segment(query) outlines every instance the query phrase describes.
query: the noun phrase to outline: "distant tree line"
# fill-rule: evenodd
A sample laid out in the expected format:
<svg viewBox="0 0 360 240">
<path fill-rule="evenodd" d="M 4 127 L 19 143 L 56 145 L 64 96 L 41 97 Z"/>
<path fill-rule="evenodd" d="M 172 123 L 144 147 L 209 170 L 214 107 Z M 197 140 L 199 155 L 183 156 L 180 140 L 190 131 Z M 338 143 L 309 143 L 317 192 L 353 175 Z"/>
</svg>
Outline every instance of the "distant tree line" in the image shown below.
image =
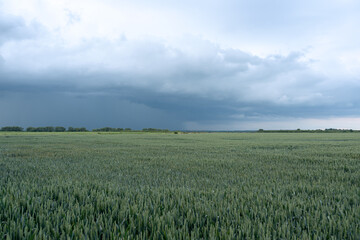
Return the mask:
<svg viewBox="0 0 360 240">
<path fill-rule="evenodd" d="M 326 129 L 306 130 L 299 129 L 293 130 L 268 130 L 260 129 L 256 132 L 273 133 L 332 133 L 349 132 L 360 132 L 360 130 L 346 129 L 341 129 L 330 128 Z"/>
<path fill-rule="evenodd" d="M 77 128 L 69 127 L 67 131 L 70 132 L 88 132 L 88 131 L 85 127 Z"/>
<path fill-rule="evenodd" d="M 5 126 L 7 127 L 2 127 L 0 130 L 1 131 L 10 131 L 19 132 L 23 131 L 23 128 L 18 126 Z"/>
<path fill-rule="evenodd" d="M 70 127 L 67 129 L 64 127 L 58 126 L 56 127 L 49 126 L 45 127 L 29 127 L 25 130 L 28 132 L 67 132 L 85 132 L 89 131 L 85 128 L 84 127 L 80 128 L 76 128 Z"/>
<path fill-rule="evenodd" d="M 90 131 L 88 130 L 84 127 L 79 128 L 69 127 L 66 129 L 65 127 L 59 126 L 54 127 L 52 126 L 47 126 L 45 127 L 30 127 L 26 128 L 27 133 L 28 132 L 86 132 Z M 98 132 L 113 132 L 132 131 L 132 129 L 130 128 L 119 128 L 103 127 L 105 128 L 94 129 L 91 131 Z M 20 132 L 24 131 L 24 128 L 17 126 L 7 126 L 1 128 L 0 131 L 13 131 Z"/>
<path fill-rule="evenodd" d="M 260 129 L 255 132 L 264 133 L 325 133 L 354 132 L 360 132 L 360 130 L 346 129 L 327 128 L 329 129 L 304 130 L 300 129 L 292 130 L 268 130 Z M 30 127 L 26 128 L 25 132 L 90 132 L 84 127 L 77 128 L 71 127 L 66 128 L 61 126 L 52 127 L 54 126 L 48 126 L 44 127 Z M 122 128 L 102 127 L 104 128 L 93 129 L 92 132 L 128 132 L 132 131 L 143 132 L 171 132 L 167 129 L 147 128 L 143 128 L 142 130 L 133 130 L 130 128 Z M 24 128 L 17 126 L 6 126 L 0 128 L 0 131 L 15 132 L 23 132 Z M 177 131 L 173 133 L 179 133 Z"/>
<path fill-rule="evenodd" d="M 26 131 L 29 132 L 71 132 L 87 132 L 88 130 L 84 127 L 78 128 L 70 127 L 69 126 L 67 130 L 65 127 L 59 126 L 55 127 L 51 126 L 48 126 L 44 127 L 30 127 L 26 128 Z M 7 126 L 1 128 L 0 131 L 9 131 L 20 132 L 24 131 L 24 128 L 17 126 Z"/>
<path fill-rule="evenodd" d="M 141 131 L 146 132 L 169 132 L 169 130 L 167 129 L 163 129 L 149 128 L 145 128 Z"/>
<path fill-rule="evenodd" d="M 129 128 L 124 128 L 126 129 L 120 128 L 105 127 L 103 128 L 94 129 L 91 131 L 98 132 L 118 132 L 127 131 L 131 131 L 131 129 Z"/>
<path fill-rule="evenodd" d="M 95 129 L 91 130 L 94 132 L 125 132 L 133 131 L 131 128 L 119 128 L 106 127 L 102 128 Z M 171 132 L 167 129 L 163 129 L 149 128 L 143 128 L 143 129 L 139 131 L 141 131 L 144 132 Z M 137 131 L 138 131 L 140 130 L 134 130 Z"/>
<path fill-rule="evenodd" d="M 28 132 L 65 132 L 66 130 L 66 128 L 62 127 L 56 127 L 48 126 L 46 127 L 29 127 L 25 130 Z"/>
</svg>

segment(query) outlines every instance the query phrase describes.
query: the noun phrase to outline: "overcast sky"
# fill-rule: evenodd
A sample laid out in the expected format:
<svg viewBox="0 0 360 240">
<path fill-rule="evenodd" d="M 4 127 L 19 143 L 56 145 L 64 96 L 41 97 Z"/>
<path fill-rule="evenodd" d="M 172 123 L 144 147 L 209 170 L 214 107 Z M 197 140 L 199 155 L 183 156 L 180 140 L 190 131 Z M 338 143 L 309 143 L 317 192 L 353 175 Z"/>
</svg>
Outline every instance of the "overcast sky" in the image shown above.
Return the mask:
<svg viewBox="0 0 360 240">
<path fill-rule="evenodd" d="M 287 129 L 347 128 L 360 129 L 360 1 L 354 0 L 221 0 L 175 1 L 155 0 L 151 1 L 139 0 L 126 1 L 118 0 L 0 0 L 0 125 L 41 126 L 52 125 L 94 128 L 109 126 L 138 129 L 152 127 L 158 128 L 206 130 Z"/>
</svg>

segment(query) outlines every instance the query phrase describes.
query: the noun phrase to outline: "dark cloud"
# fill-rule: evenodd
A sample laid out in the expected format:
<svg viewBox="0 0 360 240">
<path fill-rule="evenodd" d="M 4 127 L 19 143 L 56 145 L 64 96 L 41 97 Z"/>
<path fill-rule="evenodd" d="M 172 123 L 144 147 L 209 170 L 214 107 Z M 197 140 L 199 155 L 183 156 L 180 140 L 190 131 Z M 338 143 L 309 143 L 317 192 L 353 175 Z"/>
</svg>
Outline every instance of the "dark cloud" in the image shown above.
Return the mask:
<svg viewBox="0 0 360 240">
<path fill-rule="evenodd" d="M 0 98 L 0 110 L 2 113 L 0 121 L 0 125 L 39 126 L 53 125 L 66 126 L 74 126 L 79 127 L 84 126 L 91 129 L 107 126 L 116 127 L 129 127 L 135 129 L 140 129 L 148 127 L 165 128 L 176 129 L 181 123 L 175 118 L 165 112 L 157 109 L 153 109 L 145 105 L 135 103 L 121 99 L 115 96 L 99 96 L 74 94 L 68 93 L 45 92 L 27 92 L 4 94 Z"/>
<path fill-rule="evenodd" d="M 160 91 L 155 87 L 148 87 L 121 85 L 111 83 L 94 85 L 80 84 L 76 81 L 82 82 L 87 79 L 79 75 L 67 73 L 67 76 L 71 76 L 74 81 L 66 83 L 61 81 L 65 75 L 58 74 L 59 79 L 50 83 L 45 83 L 38 78 L 38 83 L 32 81 L 28 83 L 0 82 L 0 111 L 5 113 L 0 124 L 5 125 L 13 123 L 25 126 L 32 125 L 70 125 L 85 126 L 89 128 L 95 128 L 103 126 L 126 127 L 136 128 L 151 127 L 178 129 L 185 128 L 184 123 L 188 122 L 209 123 L 225 123 L 233 121 L 241 122 L 250 121 L 258 121 L 273 118 L 280 119 L 286 117 L 298 118 L 336 116 L 350 116 L 355 113 L 359 106 L 349 104 L 354 98 L 344 99 L 333 104 L 324 103 L 302 104 L 279 104 L 275 102 L 254 100 L 248 100 L 240 101 L 232 96 L 215 99 L 212 95 L 202 96 L 198 94 L 182 92 L 168 92 Z M 98 74 L 91 76 L 99 81 L 103 79 L 116 79 L 117 75 Z"/>
</svg>

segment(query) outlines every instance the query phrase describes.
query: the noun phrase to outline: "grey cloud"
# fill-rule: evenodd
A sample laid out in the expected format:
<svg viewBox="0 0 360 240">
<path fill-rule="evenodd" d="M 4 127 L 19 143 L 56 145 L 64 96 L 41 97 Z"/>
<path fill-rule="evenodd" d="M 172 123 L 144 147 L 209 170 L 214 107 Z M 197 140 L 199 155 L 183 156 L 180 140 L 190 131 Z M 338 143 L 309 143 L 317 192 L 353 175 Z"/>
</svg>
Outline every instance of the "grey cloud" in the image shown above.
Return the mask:
<svg viewBox="0 0 360 240">
<path fill-rule="evenodd" d="M 44 126 L 48 125 L 73 126 L 79 127 L 84 126 L 91 129 L 107 126 L 118 127 L 130 127 L 134 129 L 140 129 L 148 127 L 164 128 L 175 129 L 182 124 L 178 120 L 167 113 L 160 110 L 151 108 L 143 104 L 134 103 L 127 100 L 120 99 L 115 96 L 95 96 L 87 94 L 83 95 L 50 91 L 48 92 L 43 90 L 42 92 L 15 92 L 2 94 L 0 98 L 0 112 L 2 113 L 0 119 L 0 126 L 8 125 L 33 126 Z"/>
<path fill-rule="evenodd" d="M 205 122 L 225 122 L 235 120 L 239 122 L 250 120 L 259 122 L 259 119 L 288 117 L 316 117 L 352 115 L 357 106 L 344 106 L 343 102 L 331 105 L 327 104 L 301 105 L 280 105 L 275 103 L 263 101 L 236 101 L 231 97 L 218 99 L 180 92 L 173 93 L 156 91 L 156 88 L 112 85 L 85 86 L 72 83 L 65 84 L 60 81 L 64 76 L 59 74 L 59 81 L 45 84 L 23 83 L 0 83 L 0 100 L 3 112 L 7 113 L 8 118 L 20 120 L 25 122 L 29 121 L 34 125 L 47 122 L 68 125 L 73 119 L 73 124 L 84 124 L 88 127 L 98 127 L 102 125 L 127 126 L 134 128 L 141 128 L 141 126 L 156 127 L 163 127 L 175 129 L 184 127 L 183 123 L 188 121 Z M 99 75 L 93 77 L 99 80 L 103 78 L 115 78 L 117 76 Z M 75 73 L 72 77 L 79 81 L 84 79 Z M 233 115 L 243 115 L 240 119 L 235 116 Z"/>
<path fill-rule="evenodd" d="M 17 16 L 7 15 L 0 12 L 0 45 L 8 41 L 17 40 L 27 39 L 35 37 L 37 35 L 41 28 L 40 24 L 39 24 L 34 21 L 31 24 L 27 25 L 24 20 L 23 18 Z"/>
<path fill-rule="evenodd" d="M 24 82 L 30 81 L 39 83 L 55 81 L 63 83 L 69 81 L 80 87 L 97 86 L 124 86 L 150 89 L 155 92 L 162 93 L 174 93 L 195 95 L 211 99 L 231 98 L 235 101 L 269 101 L 275 103 L 286 94 L 286 99 L 301 99 L 302 92 L 298 92 L 303 72 L 308 72 L 307 64 L 299 61 L 301 53 L 293 53 L 287 56 L 276 55 L 262 58 L 234 49 L 222 49 L 216 45 L 205 42 L 208 47 L 199 51 L 196 45 L 189 49 L 185 49 L 170 47 L 158 42 L 148 41 L 117 41 L 113 42 L 97 40 L 96 41 L 86 42 L 80 47 L 70 50 L 66 50 L 60 46 L 53 48 L 33 46 L 30 52 L 20 52 L 14 49 L 14 54 L 6 60 L 10 70 L 2 78 L 11 78 L 16 82 Z M 308 90 L 304 93 L 308 96 L 316 93 L 316 89 L 309 89 L 309 85 L 301 87 Z M 308 74 L 312 81 L 307 83 L 315 86 L 314 76 Z M 18 69 L 22 70 L 27 79 L 22 79 Z M 11 72 L 11 66 L 16 66 Z M 25 49 L 30 49 L 27 44 Z M 297 86 L 296 92 L 293 86 Z"/>
<path fill-rule="evenodd" d="M 188 1 L 176 2 L 157 0 L 150 2 L 135 0 L 134 8 L 153 9 L 160 13 L 167 10 L 194 23 L 193 33 L 198 32 L 203 38 L 187 34 L 180 28 L 179 32 L 186 35 L 175 40 L 152 37 L 126 36 L 117 29 L 118 39 L 90 38 L 72 38 L 73 31 L 81 28 L 82 18 L 70 9 L 63 12 L 65 24 L 60 30 L 48 31 L 38 23 L 26 23 L 23 18 L 0 13 L 0 124 L 42 125 L 47 123 L 63 125 L 84 124 L 88 127 L 117 126 L 182 128 L 186 122 L 208 123 L 212 124 L 286 118 L 346 116 L 357 116 L 360 102 L 359 92 L 360 88 L 355 62 L 350 66 L 351 74 L 340 76 L 342 67 L 336 76 L 331 75 L 331 66 L 335 66 L 350 52 L 356 57 L 358 33 L 353 31 L 359 20 L 357 13 L 360 5 L 355 1 L 303 1 L 294 2 L 278 0 L 273 2 L 259 1 Z M 301 49 L 309 45 L 317 49 L 323 63 L 315 66 L 304 51 L 294 51 L 289 54 L 276 54 L 260 56 L 241 50 L 241 43 L 252 45 L 250 41 L 256 42 L 253 46 L 264 46 L 274 52 Z M 237 47 L 225 47 L 205 39 L 217 39 L 224 44 Z M 104 0 L 115 7 L 121 7 L 122 3 L 112 0 Z M 326 59 L 329 55 L 332 60 L 332 64 L 326 66 Z M 320 53 L 326 50 L 335 50 L 330 54 Z M 345 12 L 350 16 L 344 17 Z"/>
<path fill-rule="evenodd" d="M 269 117 L 290 117 L 351 115 L 355 114 L 359 100 L 354 92 L 360 86 L 345 86 L 335 89 L 330 86 L 324 87 L 325 78 L 311 70 L 311 62 L 300 61 L 304 53 L 296 52 L 286 55 L 273 55 L 263 58 L 235 49 L 224 49 L 210 42 L 199 39 L 189 43 L 185 48 L 170 46 L 158 41 L 146 39 L 140 40 L 129 40 L 121 38 L 115 41 L 100 39 L 85 41 L 79 46 L 68 49 L 59 42 L 54 42 L 55 46 L 36 44 L 29 42 L 20 42 L 12 46 L 4 46 L 9 54 L 0 73 L 0 111 L 7 113 L 0 124 L 10 123 L 16 119 L 17 123 L 26 125 L 57 124 L 61 125 L 82 124 L 88 127 L 99 127 L 107 125 L 118 126 L 128 126 L 134 128 L 149 127 L 184 128 L 184 123 L 189 121 L 204 122 L 226 122 L 232 120 L 243 121 Z M 353 95 L 346 94 L 349 89 L 354 91 Z"/>
<path fill-rule="evenodd" d="M 4 58 L 0 55 L 0 72 L 2 68 L 3 67 L 5 62 Z"/>
</svg>

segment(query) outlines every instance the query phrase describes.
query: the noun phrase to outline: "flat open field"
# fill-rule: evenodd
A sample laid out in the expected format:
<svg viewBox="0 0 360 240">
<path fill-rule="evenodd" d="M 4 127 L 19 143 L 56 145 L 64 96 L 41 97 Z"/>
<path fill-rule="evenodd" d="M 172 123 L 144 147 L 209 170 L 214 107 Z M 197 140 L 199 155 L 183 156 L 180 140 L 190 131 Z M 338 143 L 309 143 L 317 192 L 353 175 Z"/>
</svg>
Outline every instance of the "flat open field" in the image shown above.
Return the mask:
<svg viewBox="0 0 360 240">
<path fill-rule="evenodd" d="M 360 133 L 226 133 L 170 134 L 149 133 L 145 134 L 51 133 L 0 133 L 0 239 L 42 239 L 66 238 L 109 239 L 120 238 L 161 239 L 360 239 Z"/>
</svg>

